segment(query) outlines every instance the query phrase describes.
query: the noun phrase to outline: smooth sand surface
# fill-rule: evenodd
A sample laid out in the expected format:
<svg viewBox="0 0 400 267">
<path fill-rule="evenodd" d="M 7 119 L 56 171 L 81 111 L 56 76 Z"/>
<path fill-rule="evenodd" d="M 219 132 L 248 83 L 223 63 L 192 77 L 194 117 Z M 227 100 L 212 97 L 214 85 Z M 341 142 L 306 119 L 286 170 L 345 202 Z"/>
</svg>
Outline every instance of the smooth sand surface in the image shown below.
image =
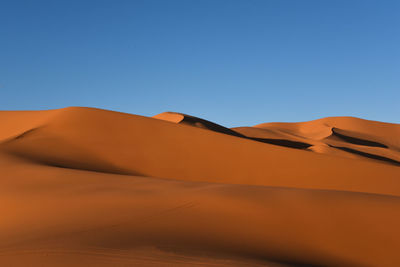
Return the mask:
<svg viewBox="0 0 400 267">
<path fill-rule="evenodd" d="M 76 107 L 45 111 L 0 111 L 0 264 L 4 266 L 305 266 L 400 266 L 400 125 L 359 119 L 350 117 L 334 117 L 299 123 L 266 123 L 250 127 L 227 128 L 205 120 L 184 114 L 168 112 L 157 115 L 152 118 L 97 109 Z"/>
</svg>

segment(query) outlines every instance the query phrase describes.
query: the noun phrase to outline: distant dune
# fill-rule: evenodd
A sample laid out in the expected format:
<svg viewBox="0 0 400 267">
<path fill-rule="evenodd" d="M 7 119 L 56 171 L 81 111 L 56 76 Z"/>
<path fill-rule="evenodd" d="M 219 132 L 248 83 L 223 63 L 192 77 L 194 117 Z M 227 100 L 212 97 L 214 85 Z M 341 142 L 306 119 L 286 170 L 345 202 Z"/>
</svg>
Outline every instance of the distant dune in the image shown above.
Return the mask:
<svg viewBox="0 0 400 267">
<path fill-rule="evenodd" d="M 228 128 L 194 116 L 171 112 L 161 113 L 152 118 L 98 109 L 72 107 L 58 110 L 38 111 L 0 111 L 0 215 L 0 266 L 253 266 L 400 266 L 400 125 L 366 120 L 350 117 L 330 117 L 312 121 L 295 123 L 264 123 L 250 127 Z"/>
</svg>

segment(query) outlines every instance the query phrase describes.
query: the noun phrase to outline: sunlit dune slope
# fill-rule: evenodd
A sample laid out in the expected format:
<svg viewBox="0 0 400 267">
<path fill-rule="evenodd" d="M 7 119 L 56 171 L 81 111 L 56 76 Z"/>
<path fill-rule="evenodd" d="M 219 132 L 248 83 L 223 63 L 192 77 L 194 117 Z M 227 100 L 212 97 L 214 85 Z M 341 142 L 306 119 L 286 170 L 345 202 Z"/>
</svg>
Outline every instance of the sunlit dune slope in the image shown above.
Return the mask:
<svg viewBox="0 0 400 267">
<path fill-rule="evenodd" d="M 2 266 L 400 266 L 400 208 L 399 125 L 347 117 L 327 118 L 303 123 L 272 123 L 229 129 L 206 120 L 178 113 L 162 113 L 153 118 L 90 108 L 67 108 L 47 111 L 0 111 L 0 213 L 0 262 Z"/>
<path fill-rule="evenodd" d="M 307 151 L 268 144 L 189 126 L 166 122 L 156 119 L 101 110 L 81 108 L 69 108 L 48 112 L 53 113 L 48 120 L 9 137 L 0 146 L 0 150 L 23 159 L 53 166 L 95 171 L 197 181 L 244 184 L 342 190 L 399 195 L 400 188 L 393 186 L 397 182 L 400 172 L 400 168 L 388 164 L 321 155 Z M 385 178 L 379 174 L 385 171 Z"/>
</svg>

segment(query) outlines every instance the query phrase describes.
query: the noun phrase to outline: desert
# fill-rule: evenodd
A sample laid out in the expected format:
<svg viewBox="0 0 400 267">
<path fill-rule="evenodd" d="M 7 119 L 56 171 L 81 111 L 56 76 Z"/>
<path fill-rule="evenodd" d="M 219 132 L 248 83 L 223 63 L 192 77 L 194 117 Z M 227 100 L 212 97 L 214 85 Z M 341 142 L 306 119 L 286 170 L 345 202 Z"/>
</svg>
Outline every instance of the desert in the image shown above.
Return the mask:
<svg viewBox="0 0 400 267">
<path fill-rule="evenodd" d="M 210 121 L 181 113 L 167 112 L 150 117 L 93 108 L 71 107 L 60 109 L 37 111 L 0 111 L 0 118 L 0 213 L 0 261 L 2 266 L 400 266 L 400 232 L 400 125 L 349 117 L 330 117 L 306 122 L 286 123 L 262 123 L 252 126 L 228 128 Z"/>
</svg>

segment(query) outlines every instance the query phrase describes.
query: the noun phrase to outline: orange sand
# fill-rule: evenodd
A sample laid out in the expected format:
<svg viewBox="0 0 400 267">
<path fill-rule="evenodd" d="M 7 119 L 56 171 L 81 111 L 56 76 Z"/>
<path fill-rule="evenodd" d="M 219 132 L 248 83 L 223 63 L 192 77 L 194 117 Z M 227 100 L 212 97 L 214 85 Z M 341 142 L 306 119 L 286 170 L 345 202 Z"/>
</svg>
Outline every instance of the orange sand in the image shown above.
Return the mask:
<svg viewBox="0 0 400 267">
<path fill-rule="evenodd" d="M 266 123 L 251 127 L 227 128 L 199 118 L 177 113 L 162 113 L 152 118 L 90 108 L 67 108 L 59 110 L 39 111 L 0 111 L 0 215 L 0 266 L 400 266 L 400 125 L 371 121 L 348 117 L 336 117 L 298 123 Z"/>
</svg>

